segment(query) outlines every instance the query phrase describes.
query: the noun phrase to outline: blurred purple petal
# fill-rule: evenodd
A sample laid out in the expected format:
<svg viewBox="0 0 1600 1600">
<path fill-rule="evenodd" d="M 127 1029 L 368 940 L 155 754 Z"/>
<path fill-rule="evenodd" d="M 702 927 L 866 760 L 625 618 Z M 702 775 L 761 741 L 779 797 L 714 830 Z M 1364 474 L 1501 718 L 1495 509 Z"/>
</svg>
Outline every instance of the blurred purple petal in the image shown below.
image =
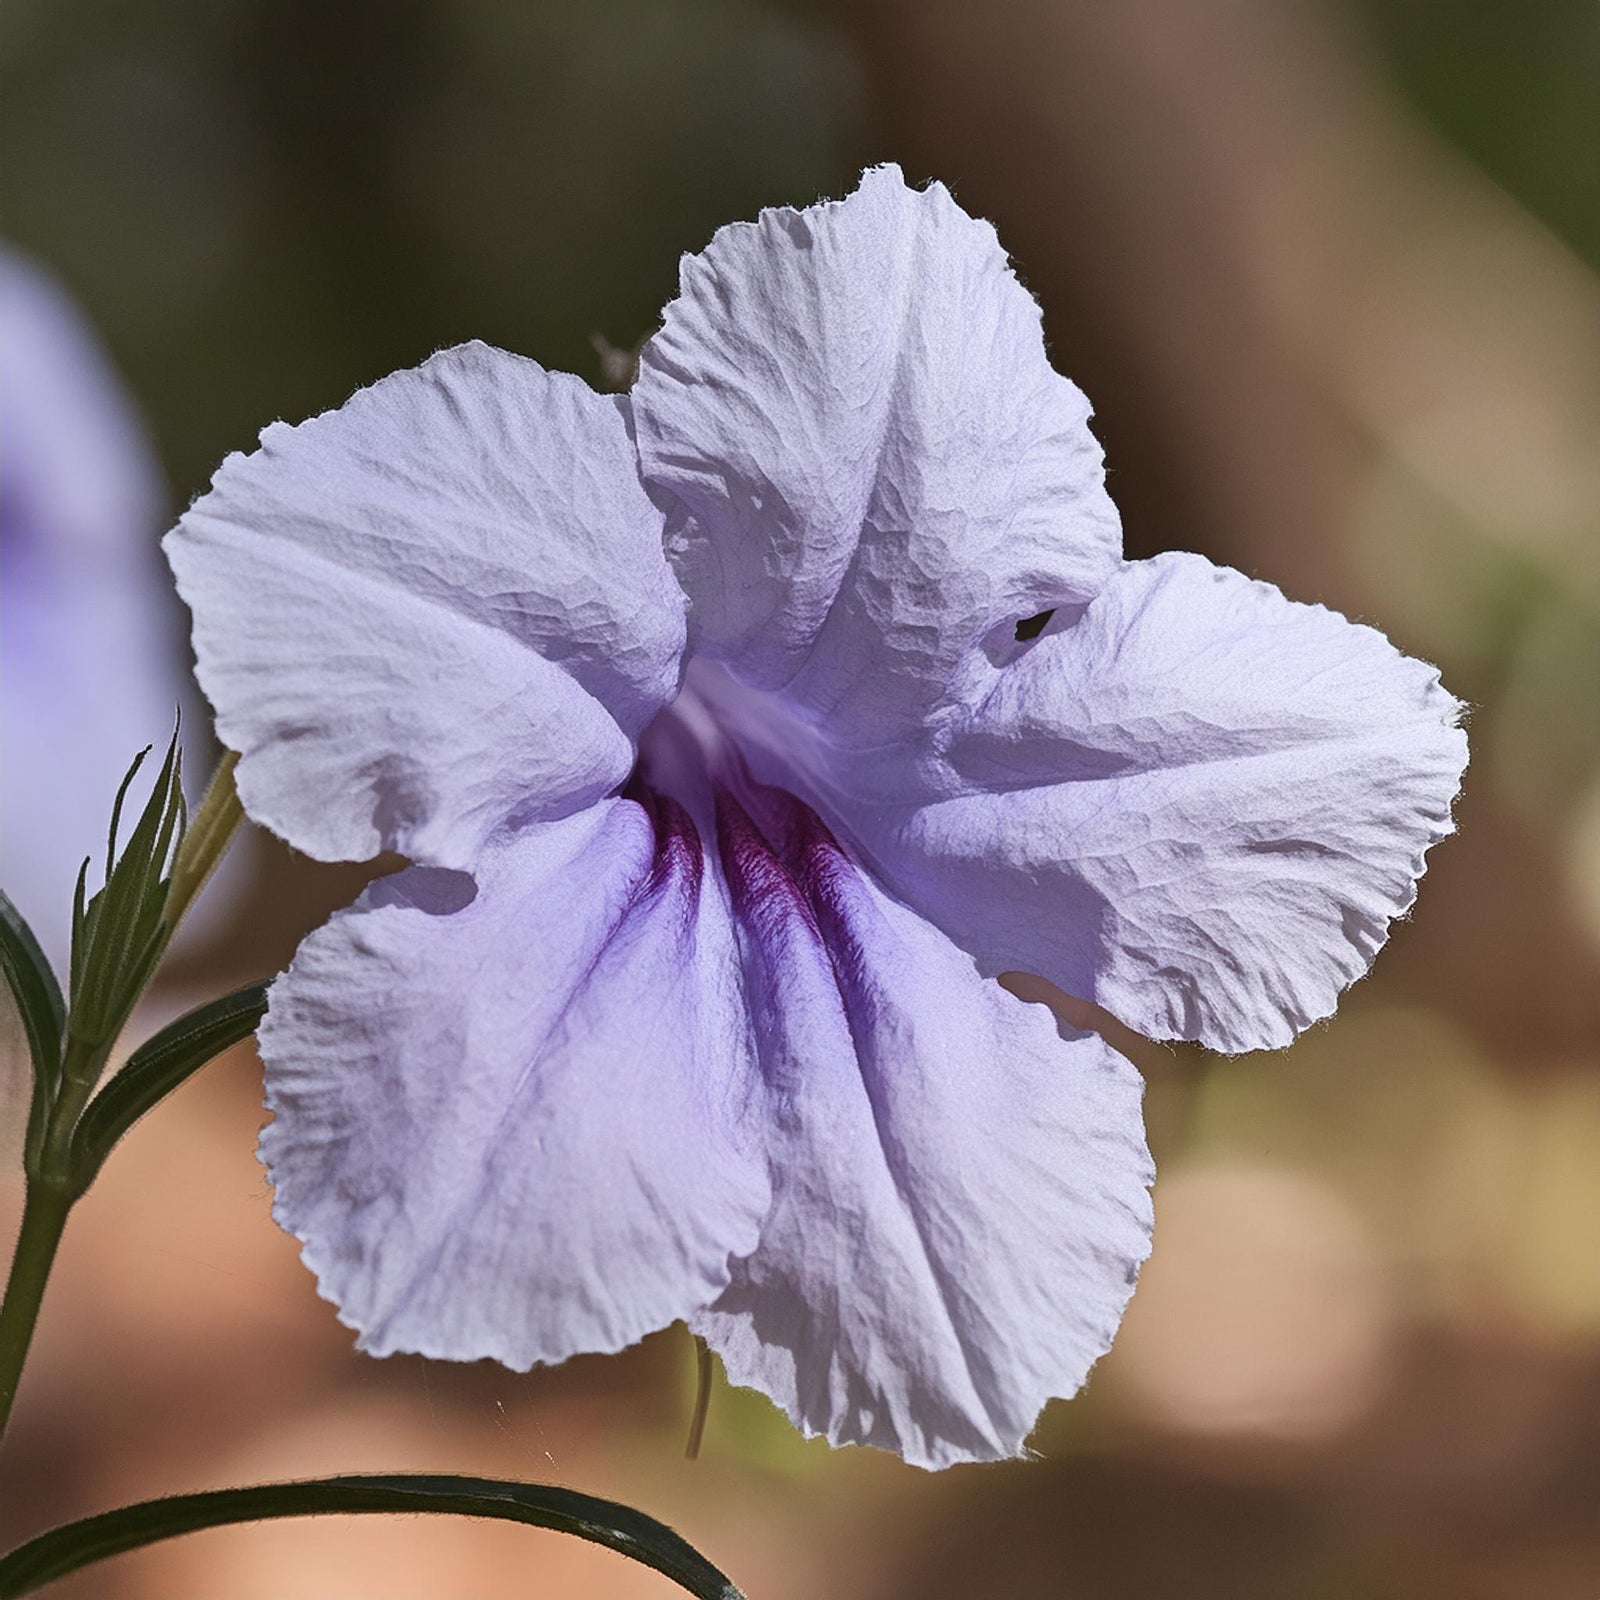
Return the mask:
<svg viewBox="0 0 1600 1600">
<path fill-rule="evenodd" d="M 159 474 L 127 396 L 85 322 L 42 273 L 10 254 L 0 253 L 0 669 L 0 885 L 26 916 L 58 969 L 66 965 L 73 886 L 83 857 L 102 854 L 111 800 L 136 750 L 168 739 L 184 688 L 173 608 L 154 546 L 164 506 Z"/>
</svg>

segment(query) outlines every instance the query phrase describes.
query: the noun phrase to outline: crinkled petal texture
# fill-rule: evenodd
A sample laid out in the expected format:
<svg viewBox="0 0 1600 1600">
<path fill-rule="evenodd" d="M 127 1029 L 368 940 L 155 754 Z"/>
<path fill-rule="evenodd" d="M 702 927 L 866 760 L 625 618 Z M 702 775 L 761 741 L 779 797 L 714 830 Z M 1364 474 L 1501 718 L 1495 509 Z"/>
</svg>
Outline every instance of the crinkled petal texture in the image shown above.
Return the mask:
<svg viewBox="0 0 1600 1600">
<path fill-rule="evenodd" d="M 1149 1244 L 1151 1175 L 1135 1070 L 1098 1037 L 1066 1030 L 990 981 L 1007 967 L 1039 973 L 1145 1031 L 1237 1050 L 1287 1042 L 1366 968 L 1443 833 L 1466 754 L 1456 701 L 1375 633 L 1189 555 L 1125 564 L 1082 394 L 1048 367 L 1038 317 L 987 226 L 882 168 L 848 200 L 724 230 L 684 272 L 629 405 L 480 346 L 449 352 L 228 463 L 172 539 L 173 563 L 196 614 L 200 669 L 251 811 L 311 854 L 362 856 L 386 845 L 432 865 L 388 881 L 302 946 L 261 1033 L 275 1120 L 263 1138 L 280 1216 L 368 1349 L 528 1363 L 619 1346 L 682 1316 L 810 1433 L 886 1447 L 927 1466 L 1016 1454 L 1047 1397 L 1072 1393 L 1110 1342 Z"/>
<path fill-rule="evenodd" d="M 1378 633 L 1191 554 L 1127 564 L 1068 629 L 1041 638 L 952 732 L 941 752 L 955 796 L 924 807 L 850 808 L 849 819 L 890 883 L 991 970 L 1027 969 L 1105 1007 L 1135 1029 L 1155 1037 L 1195 1039 L 1226 1052 L 1279 1046 L 1334 1009 L 1339 992 L 1366 971 L 1395 918 L 1411 906 L 1427 848 L 1451 831 L 1451 808 L 1467 758 L 1460 707 L 1427 664 L 1401 655 Z"/>
<path fill-rule="evenodd" d="M 183 596 L 194 612 L 197 669 L 225 744 L 241 753 L 237 784 L 250 815 L 318 859 L 361 859 L 391 849 L 428 864 L 464 869 L 505 824 L 568 813 L 615 790 L 632 768 L 635 735 L 677 688 L 686 603 L 662 555 L 662 520 L 639 485 L 626 401 L 482 344 L 467 344 L 358 392 L 345 406 L 296 427 L 268 427 L 255 454 L 231 456 L 165 544 Z"/>
<path fill-rule="evenodd" d="M 785 793 L 746 785 L 743 800 L 725 791 L 719 802 L 719 847 L 745 945 L 747 985 L 770 1112 L 767 1124 L 775 1197 L 756 1252 L 737 1263 L 730 1288 L 691 1324 L 720 1351 L 732 1379 L 771 1394 L 807 1434 L 880 1446 L 927 1467 L 1017 1455 L 1046 1398 L 1073 1393 L 1111 1342 L 1149 1245 L 1151 1165 L 1141 1128 L 1141 1083 L 1133 1067 L 1094 1034 L 1058 1033 L 1050 1014 L 981 979 L 971 959 L 925 921 L 884 893 L 851 861 L 813 812 Z"/>
<path fill-rule="evenodd" d="M 925 1466 L 1015 1455 L 1047 1397 L 1072 1393 L 1110 1342 L 1148 1246 L 1150 1164 L 1142 1134 L 1138 1074 L 1095 1036 L 1058 1033 L 1051 1017 L 980 978 L 971 957 L 873 884 L 801 802 L 744 781 L 711 796 L 700 772 L 691 811 L 643 783 L 574 817 L 533 826 L 487 855 L 477 877 L 417 868 L 383 883 L 306 943 L 274 993 L 261 1040 L 274 1119 L 262 1138 L 281 1224 L 306 1242 L 306 1259 L 369 1351 L 498 1359 L 515 1367 L 623 1345 L 681 1316 L 721 1350 L 732 1378 L 770 1393 L 806 1431 L 892 1449 Z"/>
<path fill-rule="evenodd" d="M 753 1054 L 728 911 L 704 872 L 698 835 L 681 808 L 657 796 L 648 806 L 620 798 L 527 831 L 488 854 L 472 877 L 421 868 L 379 882 L 358 905 L 309 938 L 276 986 L 260 1037 L 274 1118 L 262 1136 L 280 1224 L 306 1242 L 305 1259 L 373 1354 L 409 1351 L 450 1359 L 494 1358 L 514 1368 L 622 1347 L 713 1299 L 729 1280 L 729 1257 L 752 1249 L 771 1194 L 758 1132 L 752 1128 Z"/>
<path fill-rule="evenodd" d="M 643 353 L 634 395 L 641 472 L 668 513 L 669 550 L 692 604 L 693 648 L 816 725 L 842 750 L 916 742 L 930 719 L 972 680 L 991 677 L 1021 618 L 1089 598 L 1118 564 L 1121 535 L 1081 391 L 1049 367 L 1036 304 L 1014 277 L 990 225 L 965 215 L 940 184 L 913 192 L 893 166 L 871 170 L 849 199 L 723 228 L 703 253 L 683 260 L 680 295 Z"/>
</svg>

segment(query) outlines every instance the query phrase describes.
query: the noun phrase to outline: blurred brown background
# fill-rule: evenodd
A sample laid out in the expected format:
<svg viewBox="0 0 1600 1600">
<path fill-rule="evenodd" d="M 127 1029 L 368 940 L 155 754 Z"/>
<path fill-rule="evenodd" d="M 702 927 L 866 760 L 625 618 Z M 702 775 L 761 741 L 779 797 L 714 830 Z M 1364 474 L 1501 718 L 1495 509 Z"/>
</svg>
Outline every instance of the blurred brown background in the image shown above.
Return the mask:
<svg viewBox="0 0 1600 1600">
<path fill-rule="evenodd" d="M 254 1058 L 233 1052 L 136 1131 L 71 1225 L 0 1476 L 0 1540 L 139 1495 L 334 1469 L 435 1467 L 549 1479 L 627 1498 L 674 1522 L 759 1599 L 1595 1600 L 1600 1575 L 1600 11 L 1591 0 L 1126 0 L 865 0 L 833 6 L 717 0 L 12 0 L 0 12 L 0 230 L 57 273 L 101 331 L 145 413 L 179 504 L 270 418 L 306 416 L 441 345 L 474 335 L 601 379 L 591 334 L 630 346 L 674 290 L 676 256 L 761 206 L 844 192 L 864 162 L 894 158 L 992 220 L 1043 307 L 1056 363 L 1092 396 L 1131 555 L 1189 546 L 1379 625 L 1475 706 L 1460 836 L 1437 849 L 1416 913 L 1334 1020 L 1284 1055 L 1229 1061 L 1139 1045 L 1159 1176 L 1157 1248 L 1118 1345 L 1080 1399 L 1047 1411 L 1034 1462 L 926 1476 L 876 1454 L 801 1444 L 760 1398 L 718 1390 L 704 1459 L 681 1461 L 693 1360 L 680 1329 L 623 1356 L 530 1375 L 359 1357 L 272 1224 L 252 1141 L 261 1116 Z M 666 1581 L 557 1536 L 479 1524 L 375 1520 L 211 1533 L 88 1573 L 59 1593 L 144 1600 L 668 1596 Z M 352 881 L 259 844 L 235 912 L 176 968 L 168 1003 L 272 971 Z"/>
</svg>

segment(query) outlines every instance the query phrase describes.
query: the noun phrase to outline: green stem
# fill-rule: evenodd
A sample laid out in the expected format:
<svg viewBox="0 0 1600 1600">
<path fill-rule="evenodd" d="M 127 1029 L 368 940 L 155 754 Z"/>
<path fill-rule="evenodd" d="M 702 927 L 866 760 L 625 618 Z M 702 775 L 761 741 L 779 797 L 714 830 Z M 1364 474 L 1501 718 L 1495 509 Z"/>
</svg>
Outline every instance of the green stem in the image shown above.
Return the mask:
<svg viewBox="0 0 1600 1600">
<path fill-rule="evenodd" d="M 37 1165 L 29 1166 L 23 1215 L 0 1313 L 0 1435 L 3 1439 L 35 1328 L 45 1287 L 69 1213 L 77 1195 L 71 1179 L 71 1133 L 104 1067 L 109 1046 L 95 1048 L 69 1036 L 64 1056 L 61 1086 L 47 1124 Z"/>
<path fill-rule="evenodd" d="M 44 1291 L 69 1211 L 78 1194 L 73 1183 L 72 1136 L 104 1070 L 108 1056 L 139 995 L 135 993 L 101 1038 L 77 1034 L 69 1017 L 59 1085 L 49 1112 L 36 1161 L 30 1161 L 23 1218 L 0 1312 L 0 1435 L 3 1439 L 37 1321 Z M 226 751 L 194 818 L 179 844 L 164 905 L 167 938 L 225 851 L 243 816 L 232 776 L 237 756 Z"/>
<path fill-rule="evenodd" d="M 697 1382 L 696 1395 L 685 1451 L 686 1460 L 697 1460 L 700 1452 L 707 1422 L 715 1372 L 714 1358 L 706 1340 L 696 1334 L 694 1341 L 697 1356 L 696 1371 Z"/>
<path fill-rule="evenodd" d="M 69 1035 L 64 1053 L 60 1087 L 46 1125 L 37 1165 L 28 1172 L 30 1185 L 58 1187 L 66 1194 L 68 1207 L 77 1199 L 79 1191 L 72 1186 L 72 1134 L 103 1073 L 114 1041 L 96 1044 L 71 1035 L 69 1022 Z"/>
<path fill-rule="evenodd" d="M 4 1435 L 38 1317 L 44 1290 L 72 1201 L 67 1187 L 52 1180 L 31 1179 L 28 1184 L 25 1206 L 4 1300 L 0 1305 L 0 1438 Z"/>
</svg>

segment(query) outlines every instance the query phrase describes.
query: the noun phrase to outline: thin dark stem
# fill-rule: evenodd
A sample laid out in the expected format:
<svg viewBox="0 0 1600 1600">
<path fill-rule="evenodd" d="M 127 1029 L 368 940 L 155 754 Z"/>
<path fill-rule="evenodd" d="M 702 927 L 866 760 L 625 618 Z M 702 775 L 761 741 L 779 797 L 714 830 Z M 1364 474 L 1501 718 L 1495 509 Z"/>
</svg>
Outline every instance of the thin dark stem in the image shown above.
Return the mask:
<svg viewBox="0 0 1600 1600">
<path fill-rule="evenodd" d="M 446 1475 L 381 1475 L 271 1484 L 177 1496 L 126 1506 L 53 1529 L 0 1557 L 0 1600 L 15 1600 L 93 1563 L 173 1537 L 214 1527 L 280 1518 L 333 1514 L 452 1514 L 511 1521 L 577 1536 L 618 1552 L 657 1571 L 700 1600 L 744 1600 L 728 1578 L 669 1527 L 632 1508 L 562 1487 Z"/>
<path fill-rule="evenodd" d="M 0 1438 L 4 1433 L 14 1402 L 24 1362 L 34 1334 L 44 1290 L 71 1204 L 71 1194 L 63 1184 L 35 1179 L 29 1181 L 22 1221 L 4 1300 L 0 1305 Z"/>
<path fill-rule="evenodd" d="M 699 1456 L 708 1416 L 715 1369 L 712 1352 L 704 1339 L 696 1335 L 695 1340 L 697 1356 L 697 1392 L 685 1449 L 685 1459 L 694 1460 Z"/>
</svg>

